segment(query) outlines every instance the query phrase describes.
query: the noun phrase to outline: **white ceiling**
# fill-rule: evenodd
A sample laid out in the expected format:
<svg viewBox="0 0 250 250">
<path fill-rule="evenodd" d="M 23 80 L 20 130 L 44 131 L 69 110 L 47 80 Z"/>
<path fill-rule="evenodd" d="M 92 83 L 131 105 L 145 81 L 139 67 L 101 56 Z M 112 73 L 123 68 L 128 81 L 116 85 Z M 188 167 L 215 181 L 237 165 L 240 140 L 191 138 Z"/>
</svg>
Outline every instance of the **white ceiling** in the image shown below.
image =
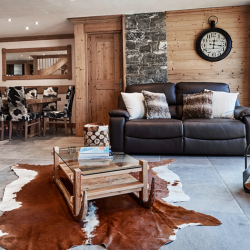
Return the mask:
<svg viewBox="0 0 250 250">
<path fill-rule="evenodd" d="M 66 18 L 78 17 L 95 16 L 121 14 L 127 14 L 153 12 L 188 9 L 231 6 L 246 5 L 250 4 L 250 0 L 169 0 L 0 0 L 0 37 L 11 37 L 20 36 L 39 35 L 60 34 L 73 33 L 73 25 Z M 12 19 L 12 22 L 7 22 L 8 17 Z M 33 24 L 37 21 L 39 25 Z M 28 26 L 29 30 L 24 29 Z"/>
</svg>

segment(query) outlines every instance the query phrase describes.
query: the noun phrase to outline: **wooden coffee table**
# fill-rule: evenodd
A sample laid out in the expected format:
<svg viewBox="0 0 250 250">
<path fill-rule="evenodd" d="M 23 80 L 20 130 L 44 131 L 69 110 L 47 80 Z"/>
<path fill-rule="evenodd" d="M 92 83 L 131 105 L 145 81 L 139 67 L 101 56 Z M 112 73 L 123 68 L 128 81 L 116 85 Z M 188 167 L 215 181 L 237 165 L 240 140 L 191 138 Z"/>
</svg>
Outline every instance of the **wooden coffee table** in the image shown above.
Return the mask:
<svg viewBox="0 0 250 250">
<path fill-rule="evenodd" d="M 75 220 L 80 221 L 87 217 L 88 201 L 106 197 L 130 193 L 132 193 L 134 198 L 142 205 L 147 208 L 153 205 L 154 199 L 154 180 L 152 183 L 150 197 L 148 200 L 148 164 L 146 160 L 139 161 L 127 155 L 114 154 L 114 160 L 78 160 L 78 153 L 81 147 L 70 147 L 64 148 L 54 147 L 53 151 L 54 157 L 54 180 L 62 193 L 71 211 Z M 70 192 L 62 178 L 62 174 L 67 177 L 73 188 L 73 192 Z M 139 172 L 139 180 L 129 174 L 133 172 Z M 135 193 L 139 191 L 139 196 Z"/>
</svg>

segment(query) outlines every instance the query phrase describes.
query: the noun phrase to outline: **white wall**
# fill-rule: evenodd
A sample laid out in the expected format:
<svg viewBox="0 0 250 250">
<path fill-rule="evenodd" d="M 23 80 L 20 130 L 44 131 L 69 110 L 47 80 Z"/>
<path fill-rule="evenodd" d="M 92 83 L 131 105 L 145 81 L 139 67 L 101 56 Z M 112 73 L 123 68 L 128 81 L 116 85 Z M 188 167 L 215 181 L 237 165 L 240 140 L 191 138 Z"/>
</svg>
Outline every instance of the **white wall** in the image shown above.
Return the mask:
<svg viewBox="0 0 250 250">
<path fill-rule="evenodd" d="M 8 49 L 25 48 L 46 47 L 61 46 L 71 45 L 72 61 L 72 80 L 64 79 L 49 79 L 27 80 L 12 80 L 2 81 L 2 77 L 0 80 L 0 87 L 13 86 L 44 86 L 75 85 L 74 59 L 74 39 L 57 39 L 55 40 L 46 40 L 32 41 L 14 42 L 0 43 L 0 49 L 4 48 Z M 58 104 L 58 110 L 63 110 L 65 99 L 66 94 L 61 94 L 58 96 L 62 99 Z M 75 122 L 75 99 L 74 102 L 72 116 L 72 121 Z M 2 60 L 0 60 L 0 72 L 1 72 L 0 76 L 2 76 Z"/>
</svg>

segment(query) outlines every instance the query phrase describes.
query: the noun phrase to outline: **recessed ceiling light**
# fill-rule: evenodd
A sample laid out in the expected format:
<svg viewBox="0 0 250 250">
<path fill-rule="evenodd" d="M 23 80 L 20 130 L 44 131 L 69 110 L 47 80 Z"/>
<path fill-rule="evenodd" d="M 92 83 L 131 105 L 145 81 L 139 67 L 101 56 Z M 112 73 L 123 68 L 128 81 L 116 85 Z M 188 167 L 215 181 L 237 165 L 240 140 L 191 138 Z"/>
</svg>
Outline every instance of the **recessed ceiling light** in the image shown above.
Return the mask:
<svg viewBox="0 0 250 250">
<path fill-rule="evenodd" d="M 58 55 L 60 54 L 59 52 Z"/>
<path fill-rule="evenodd" d="M 39 25 L 39 22 L 35 22 L 35 25 Z"/>
<path fill-rule="evenodd" d="M 28 58 L 30 59 L 32 57 L 29 56 Z"/>
<path fill-rule="evenodd" d="M 20 56 L 23 57 L 23 55 Z"/>
<path fill-rule="evenodd" d="M 29 27 L 26 27 L 26 30 L 29 30 Z"/>
<path fill-rule="evenodd" d="M 44 53 L 43 55 L 45 55 Z"/>
<path fill-rule="evenodd" d="M 11 19 L 7 19 L 8 22 L 11 22 L 13 20 Z"/>
</svg>

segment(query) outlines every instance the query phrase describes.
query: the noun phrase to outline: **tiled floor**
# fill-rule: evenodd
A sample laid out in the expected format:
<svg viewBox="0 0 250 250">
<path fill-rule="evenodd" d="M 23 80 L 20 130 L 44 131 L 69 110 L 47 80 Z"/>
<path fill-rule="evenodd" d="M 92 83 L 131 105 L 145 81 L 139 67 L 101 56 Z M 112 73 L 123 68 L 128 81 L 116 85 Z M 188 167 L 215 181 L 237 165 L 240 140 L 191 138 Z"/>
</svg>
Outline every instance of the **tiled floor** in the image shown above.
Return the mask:
<svg viewBox="0 0 250 250">
<path fill-rule="evenodd" d="M 249 249 L 250 237 L 250 195 L 244 192 L 242 186 L 242 173 L 244 170 L 244 157 L 212 157 L 164 156 L 138 155 L 133 157 L 150 161 L 156 161 L 168 158 L 173 158 L 177 161 L 170 165 L 170 169 L 180 176 L 184 192 L 191 197 L 190 202 L 184 202 L 177 204 L 186 208 L 214 216 L 222 221 L 222 225 L 215 227 L 204 227 L 194 226 L 180 230 L 177 234 L 177 239 L 172 243 L 160 248 L 163 250 L 192 250 L 196 249 L 201 250 L 245 250 Z M 53 146 L 65 147 L 70 146 L 79 146 L 83 144 L 83 138 L 70 137 L 66 137 L 59 132 L 55 135 L 49 135 L 45 137 L 34 137 L 25 142 L 21 138 L 16 138 L 11 141 L 0 142 L 0 197 L 2 197 L 2 190 L 11 180 L 7 179 L 6 171 L 8 167 L 15 163 L 44 164 L 50 164 L 54 161 L 50 153 Z"/>
</svg>

